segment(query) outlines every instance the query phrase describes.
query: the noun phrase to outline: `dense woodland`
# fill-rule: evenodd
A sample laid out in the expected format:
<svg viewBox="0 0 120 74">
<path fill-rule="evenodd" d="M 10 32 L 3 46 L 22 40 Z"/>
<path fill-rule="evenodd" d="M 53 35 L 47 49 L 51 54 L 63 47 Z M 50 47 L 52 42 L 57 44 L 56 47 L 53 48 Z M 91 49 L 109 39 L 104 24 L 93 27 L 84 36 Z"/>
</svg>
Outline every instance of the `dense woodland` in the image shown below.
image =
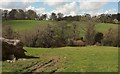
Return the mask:
<svg viewBox="0 0 120 74">
<path fill-rule="evenodd" d="M 13 9 L 10 11 L 6 10 L 2 11 L 2 15 L 3 21 L 6 20 L 45 20 L 58 21 L 58 23 L 53 25 L 54 24 L 47 24 L 46 26 L 42 27 L 37 26 L 39 27 L 34 28 L 34 30 L 25 31 L 17 32 L 12 29 L 11 26 L 9 26 L 3 25 L 3 37 L 10 39 L 19 39 L 23 42 L 25 46 L 32 47 L 44 47 L 48 48 L 53 47 L 72 46 L 79 45 L 83 46 L 90 45 L 94 45 L 97 43 L 101 44 L 99 45 L 109 46 L 113 46 L 117 47 L 120 46 L 120 40 L 118 34 L 119 36 L 119 33 L 117 29 L 112 29 L 112 28 L 106 33 L 97 32 L 95 28 L 96 23 L 113 23 L 117 25 L 119 23 L 118 19 L 119 21 L 118 15 L 119 17 L 119 13 L 117 14 L 103 14 L 96 16 L 92 16 L 89 14 L 80 15 L 72 16 L 63 16 L 65 15 L 61 13 L 55 14 L 57 13 L 51 13 L 51 15 L 49 19 L 47 14 L 37 14 L 35 11 L 31 10 L 25 11 L 21 9 Z M 79 35 L 80 33 L 79 28 L 78 30 L 78 25 L 75 21 L 86 22 L 87 24 L 86 28 L 84 28 L 85 32 L 85 36 L 83 37 Z M 67 25 L 66 21 L 72 21 L 72 25 L 70 26 Z M 76 42 L 78 41 L 83 41 L 81 42 Z"/>
</svg>

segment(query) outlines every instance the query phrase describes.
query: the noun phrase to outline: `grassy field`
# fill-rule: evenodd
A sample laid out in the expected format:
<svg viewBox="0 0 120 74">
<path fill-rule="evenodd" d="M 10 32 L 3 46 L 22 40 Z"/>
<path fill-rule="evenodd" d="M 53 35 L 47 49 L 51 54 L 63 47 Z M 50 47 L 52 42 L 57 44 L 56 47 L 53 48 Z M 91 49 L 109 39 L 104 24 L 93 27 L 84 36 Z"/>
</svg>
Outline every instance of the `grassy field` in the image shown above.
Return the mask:
<svg viewBox="0 0 120 74">
<path fill-rule="evenodd" d="M 35 56 L 40 58 L 34 58 L 23 60 L 18 60 L 14 63 L 9 63 L 5 61 L 3 63 L 3 72 L 32 72 L 30 71 L 35 72 L 54 72 L 52 71 L 57 72 L 117 72 L 118 70 L 118 48 L 114 47 L 110 47 L 96 46 L 89 46 L 85 47 L 70 47 L 52 48 L 31 48 L 25 47 L 25 48 L 28 52 L 25 54 Z"/>
</svg>

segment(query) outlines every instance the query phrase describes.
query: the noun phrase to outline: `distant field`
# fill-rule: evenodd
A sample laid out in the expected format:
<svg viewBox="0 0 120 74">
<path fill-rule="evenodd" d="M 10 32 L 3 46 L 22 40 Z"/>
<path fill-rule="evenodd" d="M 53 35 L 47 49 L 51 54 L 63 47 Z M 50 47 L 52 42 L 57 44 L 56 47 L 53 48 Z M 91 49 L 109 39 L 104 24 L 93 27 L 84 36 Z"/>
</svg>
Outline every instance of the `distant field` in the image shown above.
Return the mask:
<svg viewBox="0 0 120 74">
<path fill-rule="evenodd" d="M 118 70 L 118 48 L 114 47 L 110 47 L 96 46 L 90 46 L 86 47 L 70 47 L 52 48 L 24 48 L 28 51 L 27 54 L 30 55 L 36 56 L 41 58 L 33 59 L 21 60 L 17 61 L 14 63 L 7 63 L 5 60 L 3 63 L 3 72 L 24 72 L 29 71 L 40 72 L 42 71 L 47 72 L 51 72 L 55 70 L 55 72 L 87 72 L 117 72 Z M 43 65 L 40 67 L 39 67 L 42 63 Z M 48 63 L 49 62 L 52 58 L 52 61 Z M 46 64 L 43 64 L 44 63 Z"/>
<path fill-rule="evenodd" d="M 107 29 L 113 28 L 114 29 L 118 29 L 118 24 L 114 24 L 108 23 L 109 24 L 103 23 L 99 23 L 98 25 L 97 23 L 96 30 L 100 32 L 105 32 L 109 30 Z"/>
<path fill-rule="evenodd" d="M 24 30 L 28 29 L 28 30 L 33 28 L 38 25 L 42 25 L 41 26 L 49 24 L 55 24 L 59 23 L 56 21 L 46 21 L 32 20 L 10 20 L 8 21 L 3 21 L 3 24 L 6 25 L 10 25 L 16 30 Z M 98 23 L 97 25 L 96 23 L 96 30 L 100 32 L 105 32 L 110 28 L 116 28 L 117 30 L 118 26 L 117 24 L 101 23 Z M 82 28 L 85 27 L 86 24 L 82 22 L 77 22 L 77 24 L 79 25 L 82 35 L 84 32 L 83 30 L 82 32 L 81 26 Z M 67 22 L 67 24 L 71 24 L 71 22 Z"/>
<path fill-rule="evenodd" d="M 18 31 L 25 30 L 31 30 L 37 26 L 41 26 L 42 27 L 48 25 L 49 24 L 53 25 L 51 24 L 56 24 L 59 22 L 57 21 L 50 21 L 46 20 L 46 21 L 41 20 L 43 21 L 35 20 L 11 20 L 7 21 L 3 21 L 3 24 L 6 25 L 11 25 L 12 26 L 14 30 Z M 118 29 L 118 25 L 117 24 L 103 23 L 100 23 L 96 24 L 96 31 L 99 32 L 103 32 L 104 33 L 108 31 L 108 29 L 113 28 L 114 28 Z M 85 36 L 85 31 L 82 29 L 85 28 L 86 24 L 85 22 L 77 22 L 77 23 L 79 26 L 80 32 L 80 36 L 84 36 L 83 37 Z M 68 25 L 71 25 L 73 23 L 71 22 L 67 22 Z"/>
<path fill-rule="evenodd" d="M 14 29 L 18 31 L 21 30 L 26 30 L 27 29 L 28 30 L 33 28 L 38 25 L 45 25 L 51 22 L 49 21 L 44 21 L 30 20 L 10 20 L 6 21 L 3 21 L 3 24 L 6 25 L 11 25 L 13 28 Z"/>
</svg>

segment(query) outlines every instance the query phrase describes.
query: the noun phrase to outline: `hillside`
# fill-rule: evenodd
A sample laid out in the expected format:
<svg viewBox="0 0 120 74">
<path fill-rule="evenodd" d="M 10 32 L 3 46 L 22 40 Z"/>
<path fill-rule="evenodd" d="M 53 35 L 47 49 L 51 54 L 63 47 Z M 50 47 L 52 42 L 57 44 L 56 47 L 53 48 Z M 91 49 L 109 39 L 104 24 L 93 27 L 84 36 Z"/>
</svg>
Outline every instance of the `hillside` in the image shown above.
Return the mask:
<svg viewBox="0 0 120 74">
<path fill-rule="evenodd" d="M 19 30 L 32 29 L 34 27 L 38 25 L 43 25 L 52 24 L 56 24 L 59 22 L 57 21 L 49 21 L 45 20 L 47 21 L 32 20 L 7 20 L 9 21 L 4 21 L 2 22 L 4 26 L 5 25 L 11 25 L 15 30 Z M 103 23 L 99 23 L 97 24 L 96 25 L 96 30 L 99 31 L 104 32 L 108 30 L 110 28 L 116 28 L 119 26 L 117 24 Z M 83 22 L 77 22 L 77 24 L 81 27 L 85 27 L 86 24 Z M 73 22 L 67 22 L 67 24 L 71 24 Z"/>
<path fill-rule="evenodd" d="M 34 28 L 39 26 L 43 27 L 49 24 L 54 25 L 54 24 L 58 24 L 60 22 L 58 21 L 52 21 L 48 20 L 50 21 L 46 20 L 42 21 L 44 20 L 41 21 L 37 20 L 10 20 L 8 21 L 3 21 L 3 25 L 11 25 L 14 30 L 17 31 L 30 30 L 34 29 Z M 109 31 L 107 30 L 111 29 L 109 28 L 118 29 L 118 25 L 117 24 L 105 23 L 97 23 L 96 26 L 96 30 L 97 32 L 101 32 L 105 33 Z M 86 23 L 84 22 L 76 22 L 78 26 L 79 24 L 79 27 L 78 27 L 80 31 L 80 36 L 84 36 L 83 37 L 85 36 L 85 31 L 84 32 L 83 27 L 85 30 L 86 25 Z M 67 23 L 67 25 L 71 26 L 72 22 L 64 21 L 62 21 Z"/>
</svg>

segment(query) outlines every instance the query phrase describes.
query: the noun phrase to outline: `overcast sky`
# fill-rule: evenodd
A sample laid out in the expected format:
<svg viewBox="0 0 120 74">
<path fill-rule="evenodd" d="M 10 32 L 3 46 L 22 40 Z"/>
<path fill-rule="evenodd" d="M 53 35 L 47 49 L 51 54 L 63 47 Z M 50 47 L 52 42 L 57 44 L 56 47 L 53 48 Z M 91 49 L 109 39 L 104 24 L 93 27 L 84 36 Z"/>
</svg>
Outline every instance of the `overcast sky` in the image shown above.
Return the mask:
<svg viewBox="0 0 120 74">
<path fill-rule="evenodd" d="M 92 15 L 98 15 L 103 13 L 107 14 L 107 13 L 111 14 L 119 12 L 118 11 L 118 1 L 120 0 L 1 0 L 0 4 L 0 8 L 5 9 L 6 9 L 10 10 L 14 8 L 17 9 L 22 9 L 27 10 L 31 9 L 37 12 L 37 14 L 51 14 L 52 12 L 57 13 L 61 12 L 62 13 L 65 15 L 70 15 L 74 16 L 75 15 L 79 15 L 83 14 L 88 13 Z"/>
</svg>

